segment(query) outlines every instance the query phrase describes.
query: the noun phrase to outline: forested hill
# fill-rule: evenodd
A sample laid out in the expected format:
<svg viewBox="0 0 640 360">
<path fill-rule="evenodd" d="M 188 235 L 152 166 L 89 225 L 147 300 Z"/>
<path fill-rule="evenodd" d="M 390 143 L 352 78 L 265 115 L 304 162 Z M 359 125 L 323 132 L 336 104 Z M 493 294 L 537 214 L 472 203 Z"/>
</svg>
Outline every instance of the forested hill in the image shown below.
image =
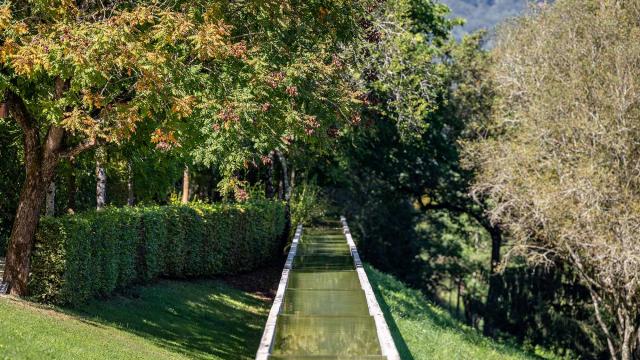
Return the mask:
<svg viewBox="0 0 640 360">
<path fill-rule="evenodd" d="M 466 19 L 466 23 L 462 28 L 458 28 L 454 31 L 454 35 L 459 38 L 465 34 L 481 29 L 490 29 L 505 19 L 519 15 L 526 9 L 528 0 L 440 0 L 451 8 L 453 16 Z"/>
</svg>

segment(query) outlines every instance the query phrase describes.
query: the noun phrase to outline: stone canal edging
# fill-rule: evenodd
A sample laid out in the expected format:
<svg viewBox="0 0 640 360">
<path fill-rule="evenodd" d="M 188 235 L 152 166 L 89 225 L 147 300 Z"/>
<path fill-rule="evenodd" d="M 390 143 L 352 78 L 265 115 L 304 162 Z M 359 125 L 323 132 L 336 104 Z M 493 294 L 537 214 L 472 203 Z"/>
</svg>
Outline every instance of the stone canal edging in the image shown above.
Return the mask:
<svg viewBox="0 0 640 360">
<path fill-rule="evenodd" d="M 281 277 L 276 295 L 273 302 L 258 350 L 256 357 L 256 360 L 267 360 L 272 350 L 274 341 L 278 315 L 281 311 L 286 290 L 288 285 L 289 275 L 292 268 L 297 249 L 302 233 L 302 226 L 301 224 L 297 227 Z"/>
<path fill-rule="evenodd" d="M 310 229 L 303 239 L 301 224 L 296 230 L 256 356 L 255 360 L 332 359 L 343 359 L 400 360 L 400 357 L 352 237 L 345 216 L 340 216 L 340 223 L 319 233 L 317 229 Z"/>
<path fill-rule="evenodd" d="M 389 360 L 400 360 L 400 356 L 392 337 L 382 311 L 376 299 L 375 294 L 366 274 L 356 246 L 351 235 L 345 216 L 341 216 L 342 227 L 353 257 L 357 273 L 363 290 L 364 290 L 370 314 L 374 319 L 382 353 Z"/>
</svg>

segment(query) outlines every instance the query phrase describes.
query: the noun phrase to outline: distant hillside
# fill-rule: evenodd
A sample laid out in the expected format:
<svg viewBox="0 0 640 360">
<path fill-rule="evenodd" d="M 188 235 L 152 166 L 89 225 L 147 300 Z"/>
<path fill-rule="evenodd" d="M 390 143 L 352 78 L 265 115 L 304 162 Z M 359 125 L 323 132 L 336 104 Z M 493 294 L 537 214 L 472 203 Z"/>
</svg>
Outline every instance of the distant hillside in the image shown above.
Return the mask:
<svg viewBox="0 0 640 360">
<path fill-rule="evenodd" d="M 508 18 L 520 15 L 527 7 L 529 0 L 439 0 L 443 3 L 447 5 L 451 8 L 453 17 L 465 18 L 466 22 L 464 27 L 456 29 L 455 36 L 458 38 L 467 33 L 475 31 L 479 29 L 491 29 L 500 22 Z"/>
</svg>

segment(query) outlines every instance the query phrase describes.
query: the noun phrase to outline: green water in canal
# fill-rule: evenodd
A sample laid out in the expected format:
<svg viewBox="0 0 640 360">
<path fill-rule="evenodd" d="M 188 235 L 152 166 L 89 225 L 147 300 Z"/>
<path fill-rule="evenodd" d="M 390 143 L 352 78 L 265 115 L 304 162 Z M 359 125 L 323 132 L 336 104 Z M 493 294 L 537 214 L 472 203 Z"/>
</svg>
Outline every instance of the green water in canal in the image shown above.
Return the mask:
<svg viewBox="0 0 640 360">
<path fill-rule="evenodd" d="M 349 359 L 354 360 L 381 360 L 387 358 L 382 356 L 373 317 L 369 315 L 366 299 L 358 278 L 346 239 L 339 228 L 324 228 L 303 231 L 289 279 L 289 284 L 285 294 L 282 311 L 278 317 L 274 347 L 270 360 L 314 359 L 319 360 Z"/>
</svg>

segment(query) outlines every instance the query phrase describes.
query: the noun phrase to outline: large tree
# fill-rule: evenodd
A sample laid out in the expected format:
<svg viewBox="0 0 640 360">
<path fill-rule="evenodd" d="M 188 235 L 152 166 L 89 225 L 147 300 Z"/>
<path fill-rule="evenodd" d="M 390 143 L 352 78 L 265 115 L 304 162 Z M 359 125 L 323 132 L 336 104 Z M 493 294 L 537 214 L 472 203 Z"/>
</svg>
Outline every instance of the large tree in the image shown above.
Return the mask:
<svg viewBox="0 0 640 360">
<path fill-rule="evenodd" d="M 492 218 L 508 229 L 514 240 L 513 254 L 524 254 L 532 263 L 552 265 L 557 262 L 569 264 L 591 296 L 593 311 L 613 359 L 631 360 L 638 351 L 640 330 L 640 247 L 637 236 L 640 225 L 640 173 L 638 168 L 640 123 L 640 3 L 633 1 L 562 0 L 553 5 L 542 5 L 530 14 L 503 27 L 499 33 L 495 51 L 495 77 L 501 98 L 492 121 L 485 128 L 485 138 L 468 146 L 469 155 L 480 171 L 475 187 L 476 193 L 490 197 Z"/>
<path fill-rule="evenodd" d="M 354 119 L 358 105 L 358 90 L 345 75 L 346 67 L 341 55 L 343 49 L 355 41 L 360 30 L 357 20 L 362 18 L 366 1 L 314 1 L 280 2 L 230 2 L 222 8 L 226 21 L 235 25 L 230 36 L 243 40 L 243 54 L 248 60 L 230 71 L 224 68 L 222 76 L 211 77 L 210 94 L 213 105 L 205 109 L 199 136 L 202 140 L 196 144 L 193 153 L 197 162 L 216 166 L 224 177 L 220 187 L 224 193 L 243 192 L 245 184 L 238 175 L 250 168 L 270 165 L 272 161 L 279 161 L 285 170 L 287 159 L 295 149 L 324 150 L 341 129 Z"/>
<path fill-rule="evenodd" d="M 24 141 L 24 161 L 26 175 L 9 242 L 4 280 L 10 284 L 12 294 L 26 294 L 29 269 L 29 259 L 44 197 L 61 159 L 72 158 L 101 142 L 120 142 L 134 132 L 139 123 L 149 121 L 167 122 L 180 120 L 185 104 L 191 103 L 201 64 L 228 57 L 237 57 L 236 48 L 228 38 L 229 26 L 217 15 L 215 3 L 175 1 L 170 5 L 153 1 L 146 2 L 128 1 L 101 2 L 93 1 L 34 1 L 5 2 L 0 8 L 0 57 L 1 65 L 0 90 L 8 117 L 16 122 L 22 130 Z"/>
<path fill-rule="evenodd" d="M 446 19 L 447 7 L 427 2 L 410 2 L 398 0 L 386 2 L 375 8 L 364 22 L 364 40 L 348 53 L 352 58 L 354 78 L 367 90 L 366 109 L 362 116 L 363 128 L 349 133 L 341 161 L 354 207 L 350 209 L 361 223 L 362 240 L 371 242 L 363 248 L 377 265 L 400 275 L 415 276 L 429 266 L 398 261 L 399 256 L 384 256 L 392 249 L 405 252 L 411 259 L 421 250 L 419 236 L 413 232 L 414 221 L 423 213 L 445 212 L 454 217 L 467 216 L 486 230 L 491 240 L 491 262 L 485 265 L 491 275 L 487 309 L 494 309 L 497 299 L 496 286 L 499 276 L 493 276 L 500 260 L 501 232 L 483 212 L 484 201 L 477 202 L 468 195 L 468 188 L 474 174 L 461 166 L 459 140 L 475 136 L 475 124 L 482 124 L 491 113 L 493 91 L 491 82 L 486 80 L 489 61 L 487 52 L 482 49 L 482 32 L 468 37 L 459 43 L 449 40 L 450 29 L 458 22 Z M 436 281 L 406 278 L 435 293 Z M 491 329 L 491 312 L 485 315 L 487 330 Z M 411 211 L 413 205 L 418 205 L 421 211 Z"/>
</svg>

